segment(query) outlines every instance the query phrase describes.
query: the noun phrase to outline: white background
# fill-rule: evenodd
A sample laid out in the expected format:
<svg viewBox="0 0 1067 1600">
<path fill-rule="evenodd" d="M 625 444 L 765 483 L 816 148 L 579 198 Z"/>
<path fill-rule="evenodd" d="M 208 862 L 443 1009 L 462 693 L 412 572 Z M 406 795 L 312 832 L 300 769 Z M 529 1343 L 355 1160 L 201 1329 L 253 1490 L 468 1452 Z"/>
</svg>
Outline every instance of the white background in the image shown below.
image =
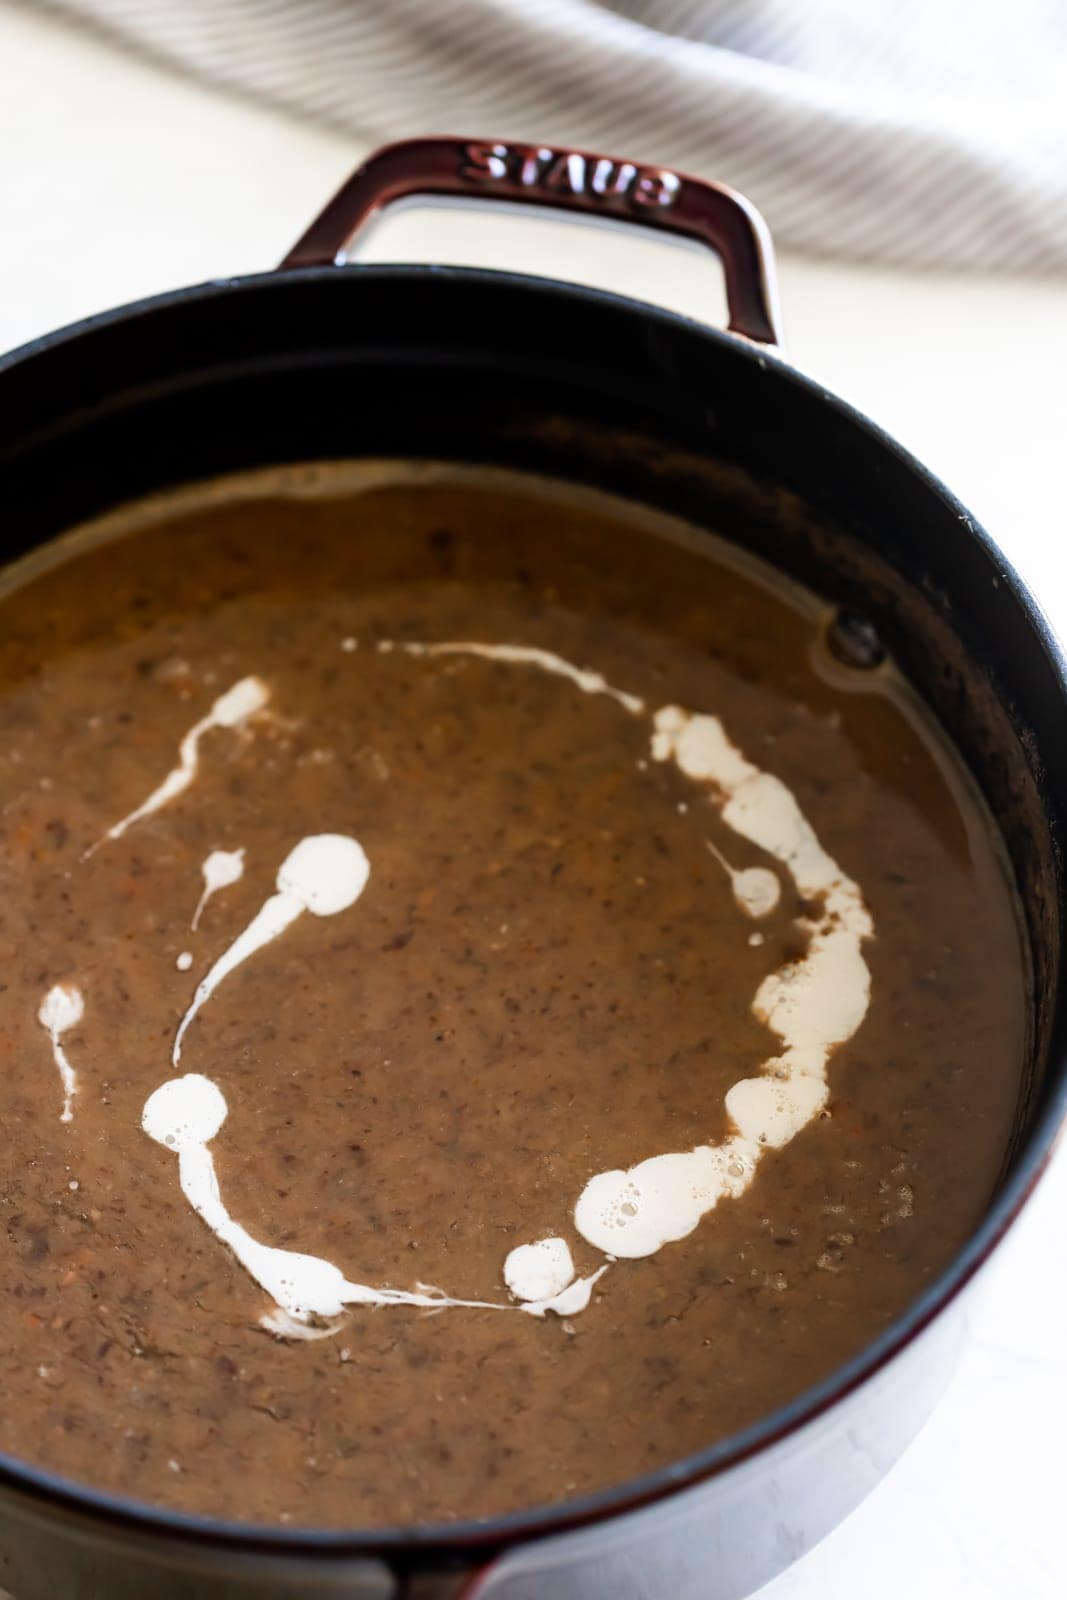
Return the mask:
<svg viewBox="0 0 1067 1600">
<path fill-rule="evenodd" d="M 351 142 L 184 81 L 24 11 L 0 3 L 0 349 L 112 304 L 179 284 L 272 266 L 362 154 Z M 1067 1299 L 1063 1223 L 1067 1213 L 1067 1158 L 1060 1157 L 1011 1239 L 972 1314 L 973 1338 L 950 1391 L 923 1433 L 881 1488 L 825 1543 L 765 1591 L 762 1600 L 1059 1600 L 1067 1593 L 1067 1541 L 1063 1533 L 1067 1417 Z M 989 528 L 1067 634 L 1067 571 L 1063 476 L 1067 442 L 1067 289 L 1061 284 L 892 273 L 786 258 L 781 273 L 791 358 L 879 420 L 942 475 Z M 378 259 L 458 259 L 519 267 L 599 283 L 711 318 L 722 306 L 715 262 L 701 254 L 655 242 L 633 245 L 574 224 L 406 211 L 374 232 L 368 252 Z"/>
</svg>

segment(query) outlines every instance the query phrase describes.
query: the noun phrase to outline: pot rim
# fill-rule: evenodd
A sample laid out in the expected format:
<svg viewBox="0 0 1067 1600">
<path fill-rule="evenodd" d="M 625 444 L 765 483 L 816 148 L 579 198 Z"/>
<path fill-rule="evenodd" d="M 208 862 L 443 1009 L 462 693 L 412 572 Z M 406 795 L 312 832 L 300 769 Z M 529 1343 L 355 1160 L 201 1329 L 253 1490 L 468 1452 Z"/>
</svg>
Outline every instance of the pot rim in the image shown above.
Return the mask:
<svg viewBox="0 0 1067 1600">
<path fill-rule="evenodd" d="M 736 1468 L 823 1417 L 858 1387 L 877 1376 L 956 1299 L 997 1247 L 1037 1187 L 1067 1121 L 1067 1059 L 1052 1057 L 1044 1106 L 1034 1120 L 981 1224 L 929 1287 L 880 1335 L 822 1380 L 752 1425 L 668 1466 L 586 1496 L 483 1519 L 370 1529 L 240 1523 L 180 1512 L 90 1486 L 0 1452 L 0 1494 L 11 1491 L 94 1524 L 224 1549 L 343 1557 L 398 1556 L 419 1565 L 437 1556 L 482 1560 L 511 1545 L 597 1524 L 656 1503 Z M 211 280 L 110 308 L 40 336 L 0 356 L 0 382 L 6 372 L 111 325 L 153 315 L 174 305 L 210 302 L 287 283 L 389 278 L 419 285 L 429 280 L 506 285 L 516 290 L 634 311 L 650 322 L 674 326 L 738 353 L 837 413 L 845 423 L 866 434 L 918 480 L 996 561 L 1000 583 L 1008 590 L 1050 662 L 1067 702 L 1067 658 L 1041 606 L 997 545 L 943 483 L 910 452 L 864 413 L 791 365 L 776 348 L 758 345 L 665 308 L 617 293 L 517 272 L 449 265 L 348 263 L 343 266 L 289 268 Z M 1064 1031 L 1062 998 L 1057 997 L 1051 1048 L 1054 1053 Z"/>
</svg>

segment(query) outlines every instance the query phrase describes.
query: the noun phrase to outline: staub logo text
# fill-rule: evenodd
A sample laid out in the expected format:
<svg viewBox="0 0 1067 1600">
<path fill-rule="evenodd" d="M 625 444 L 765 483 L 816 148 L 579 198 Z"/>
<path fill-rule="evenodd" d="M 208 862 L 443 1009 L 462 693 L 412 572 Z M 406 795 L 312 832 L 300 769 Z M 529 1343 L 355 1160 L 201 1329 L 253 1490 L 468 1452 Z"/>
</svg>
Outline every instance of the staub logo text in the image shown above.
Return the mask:
<svg viewBox="0 0 1067 1600">
<path fill-rule="evenodd" d="M 611 209 L 671 208 L 682 185 L 677 175 L 664 169 L 641 167 L 627 162 L 541 146 L 470 143 L 463 147 L 458 176 L 470 184 L 560 197 L 561 201 L 569 196 Z"/>
</svg>

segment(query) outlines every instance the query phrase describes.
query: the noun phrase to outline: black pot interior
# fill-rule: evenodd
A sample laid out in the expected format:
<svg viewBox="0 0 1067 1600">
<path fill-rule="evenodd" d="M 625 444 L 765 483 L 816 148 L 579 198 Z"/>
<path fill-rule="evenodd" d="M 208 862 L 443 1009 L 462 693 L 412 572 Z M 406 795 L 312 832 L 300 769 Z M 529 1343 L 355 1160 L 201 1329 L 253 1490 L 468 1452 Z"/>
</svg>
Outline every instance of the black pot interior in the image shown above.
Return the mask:
<svg viewBox="0 0 1067 1600">
<path fill-rule="evenodd" d="M 139 494 L 218 473 L 280 462 L 363 456 L 402 456 L 506 464 L 605 487 L 716 529 L 833 600 L 871 617 L 892 654 L 960 748 L 998 820 L 1017 875 L 1034 961 L 1031 1084 L 1000 1222 L 1042 1160 L 1062 1108 L 1064 1043 L 1059 993 L 1064 892 L 1061 851 L 1067 801 L 1064 675 L 1057 649 L 1013 574 L 947 493 L 875 429 L 763 350 L 613 297 L 456 268 L 308 269 L 189 291 L 93 322 L 0 364 L 0 489 L 5 510 L 0 558 L 9 559 L 64 528 Z"/>
</svg>

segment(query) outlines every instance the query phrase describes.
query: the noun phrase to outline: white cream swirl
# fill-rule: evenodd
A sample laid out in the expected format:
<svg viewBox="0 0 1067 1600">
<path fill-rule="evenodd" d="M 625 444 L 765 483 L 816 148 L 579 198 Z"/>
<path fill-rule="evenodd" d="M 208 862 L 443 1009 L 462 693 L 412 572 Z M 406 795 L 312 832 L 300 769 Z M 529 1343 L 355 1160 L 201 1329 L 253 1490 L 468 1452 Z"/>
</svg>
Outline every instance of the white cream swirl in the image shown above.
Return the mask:
<svg viewBox="0 0 1067 1600">
<path fill-rule="evenodd" d="M 668 705 L 651 712 L 650 755 L 655 762 L 670 762 L 702 791 L 728 828 L 779 862 L 813 911 L 798 924 L 809 935 L 805 954 L 762 979 L 751 1007 L 784 1047 L 764 1062 L 760 1074 L 736 1081 L 724 1097 L 730 1131 L 720 1143 L 650 1157 L 627 1169 L 602 1172 L 589 1179 L 573 1210 L 575 1229 L 609 1261 L 587 1277 L 577 1278 L 568 1244 L 556 1236 L 517 1246 L 506 1258 L 504 1276 L 513 1304 L 458 1299 L 424 1283 L 409 1291 L 361 1285 L 321 1258 L 264 1245 L 231 1217 L 222 1201 L 209 1144 L 228 1114 L 219 1086 L 195 1073 L 171 1079 L 148 1097 L 141 1122 L 146 1133 L 178 1154 L 181 1187 L 193 1208 L 275 1303 L 261 1323 L 279 1337 L 306 1338 L 330 1332 L 347 1308 L 358 1305 L 509 1310 L 532 1315 L 573 1315 L 587 1307 L 594 1287 L 613 1260 L 641 1258 L 690 1233 L 720 1200 L 744 1193 L 766 1151 L 783 1147 L 827 1105 L 830 1055 L 859 1028 L 870 1002 L 870 975 L 861 948 L 874 929 L 860 889 L 825 851 L 786 784 L 749 762 L 716 717 Z M 327 833 L 301 840 L 279 868 L 275 892 L 202 980 L 176 1034 L 172 1062 L 178 1063 L 185 1031 L 221 981 L 243 961 L 283 932 L 303 911 L 332 916 L 356 903 L 368 880 L 370 866 L 358 840 Z M 427 657 L 461 654 L 541 670 L 565 679 L 585 693 L 607 695 L 634 717 L 647 714 L 643 699 L 614 688 L 602 675 L 532 646 L 382 641 L 378 650 Z M 738 907 L 751 917 L 769 916 L 782 892 L 775 872 L 757 865 L 735 871 L 715 847 L 709 845 L 728 874 Z"/>
</svg>

